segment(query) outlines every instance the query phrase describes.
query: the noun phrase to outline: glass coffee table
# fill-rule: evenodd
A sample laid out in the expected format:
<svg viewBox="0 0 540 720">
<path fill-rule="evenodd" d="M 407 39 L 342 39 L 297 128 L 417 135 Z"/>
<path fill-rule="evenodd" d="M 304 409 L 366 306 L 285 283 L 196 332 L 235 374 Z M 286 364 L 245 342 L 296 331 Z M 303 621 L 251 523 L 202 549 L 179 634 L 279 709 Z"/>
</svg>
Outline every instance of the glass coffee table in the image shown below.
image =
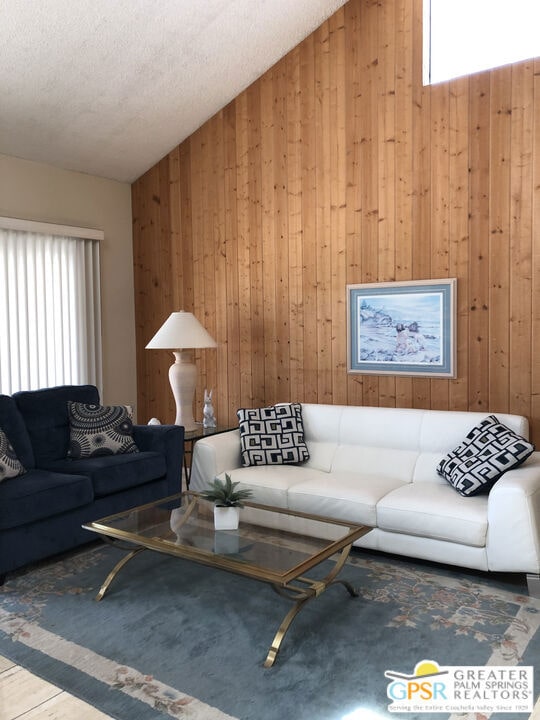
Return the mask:
<svg viewBox="0 0 540 720">
<path fill-rule="evenodd" d="M 100 535 L 104 539 L 128 551 L 107 576 L 100 589 L 96 599 L 101 600 L 118 573 L 127 562 L 146 549 L 185 559 L 245 576 L 268 583 L 280 595 L 295 602 L 278 628 L 264 663 L 265 668 L 273 665 L 284 637 L 292 622 L 305 603 L 318 596 L 333 584 L 341 583 L 354 598 L 359 594 L 348 581 L 337 578 L 347 559 L 353 542 L 370 531 L 370 526 L 358 525 L 309 514 L 247 502 L 241 512 L 239 530 L 214 531 L 213 505 L 196 493 L 189 491 L 84 524 L 84 528 Z M 320 579 L 307 577 L 306 573 L 335 555 L 339 557 L 324 577 Z"/>
</svg>

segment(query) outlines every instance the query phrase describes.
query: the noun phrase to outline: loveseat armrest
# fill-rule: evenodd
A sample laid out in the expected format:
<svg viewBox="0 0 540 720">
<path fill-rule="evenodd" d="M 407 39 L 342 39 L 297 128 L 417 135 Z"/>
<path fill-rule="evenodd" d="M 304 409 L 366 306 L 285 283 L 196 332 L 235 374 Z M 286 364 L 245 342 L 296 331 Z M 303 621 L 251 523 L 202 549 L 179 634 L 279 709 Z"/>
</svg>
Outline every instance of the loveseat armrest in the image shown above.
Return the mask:
<svg viewBox="0 0 540 720">
<path fill-rule="evenodd" d="M 540 452 L 534 452 L 521 466 L 507 472 L 491 489 L 488 500 L 488 524 L 487 551 L 488 569 L 494 571 L 502 571 L 536 573 L 540 573 Z"/>
<path fill-rule="evenodd" d="M 194 445 L 190 485 L 190 489 L 196 491 L 203 491 L 220 473 L 242 467 L 239 429 L 223 433 L 198 440 Z"/>
<path fill-rule="evenodd" d="M 184 446 L 184 427 L 175 425 L 133 425 L 133 438 L 135 443 L 140 451 L 150 451 L 157 452 L 165 456 L 167 471 L 166 478 L 168 489 L 167 495 L 178 493 L 182 491 L 182 469 Z"/>
</svg>

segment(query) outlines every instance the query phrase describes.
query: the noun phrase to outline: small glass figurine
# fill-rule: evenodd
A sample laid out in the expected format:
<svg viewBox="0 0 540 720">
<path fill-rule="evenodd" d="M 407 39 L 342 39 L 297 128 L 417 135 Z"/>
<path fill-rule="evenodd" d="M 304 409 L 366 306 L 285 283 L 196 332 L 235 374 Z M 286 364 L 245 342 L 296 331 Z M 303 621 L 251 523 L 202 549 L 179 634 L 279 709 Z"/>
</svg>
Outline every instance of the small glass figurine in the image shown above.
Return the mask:
<svg viewBox="0 0 540 720">
<path fill-rule="evenodd" d="M 212 403 L 212 397 L 213 391 L 212 389 L 209 391 L 205 389 L 204 392 L 204 398 L 203 421 L 203 428 L 216 428 L 216 420 L 214 410 Z"/>
</svg>

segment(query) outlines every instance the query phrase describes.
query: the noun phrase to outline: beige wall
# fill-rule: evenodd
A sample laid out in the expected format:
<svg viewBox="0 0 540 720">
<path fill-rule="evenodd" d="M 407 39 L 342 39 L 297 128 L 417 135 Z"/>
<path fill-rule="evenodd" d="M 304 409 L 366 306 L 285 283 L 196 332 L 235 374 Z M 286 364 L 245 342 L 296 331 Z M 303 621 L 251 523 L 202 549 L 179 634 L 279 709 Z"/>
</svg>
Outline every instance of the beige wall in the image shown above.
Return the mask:
<svg viewBox="0 0 540 720">
<path fill-rule="evenodd" d="M 0 215 L 24 219 L 102 229 L 105 237 L 101 245 L 102 340 L 103 346 L 103 386 L 102 401 L 109 403 L 136 403 L 135 323 L 134 312 L 132 234 L 130 185 L 106 179 L 6 156 L 0 154 Z"/>
</svg>

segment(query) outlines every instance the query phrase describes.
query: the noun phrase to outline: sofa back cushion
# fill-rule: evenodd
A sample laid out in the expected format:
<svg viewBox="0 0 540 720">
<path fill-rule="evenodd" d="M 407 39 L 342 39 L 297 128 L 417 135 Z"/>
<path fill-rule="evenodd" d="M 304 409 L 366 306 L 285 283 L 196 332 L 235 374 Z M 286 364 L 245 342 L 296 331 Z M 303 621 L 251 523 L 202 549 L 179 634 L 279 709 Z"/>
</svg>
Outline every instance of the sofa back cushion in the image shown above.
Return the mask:
<svg viewBox="0 0 540 720">
<path fill-rule="evenodd" d="M 491 414 L 487 412 L 445 411 L 434 411 L 421 411 L 423 415 L 420 444 L 422 450 L 428 452 L 436 452 L 445 455 L 461 443 L 469 432 L 480 422 Z M 527 419 L 522 416 L 500 413 L 496 413 L 498 420 L 519 435 L 527 439 L 529 435 L 529 427 Z"/>
<path fill-rule="evenodd" d="M 364 472 L 374 476 L 393 476 L 406 482 L 419 481 L 441 483 L 445 482 L 437 473 L 437 465 L 444 456 L 458 445 L 472 428 L 490 413 L 476 412 L 311 404 L 302 404 L 305 435 L 310 457 L 306 465 L 325 472 L 338 471 Z M 528 438 L 528 420 L 521 416 L 497 413 L 499 420 L 522 437 Z"/>
<path fill-rule="evenodd" d="M 337 448 L 331 468 L 332 472 L 355 472 L 371 477 L 391 478 L 405 482 L 412 482 L 414 471 L 419 454 L 415 449 L 410 451 L 399 449 L 374 447 L 357 445 L 341 445 Z"/>
<path fill-rule="evenodd" d="M 29 435 L 23 418 L 17 407 L 15 402 L 12 397 L 5 395 L 0 395 L 0 427 L 4 432 L 12 445 L 18 459 L 26 470 L 35 467 L 34 456 Z"/>
<path fill-rule="evenodd" d="M 26 424 L 34 454 L 36 467 L 42 467 L 51 461 L 58 460 L 67 457 L 70 433 L 67 401 L 99 404 L 99 394 L 97 388 L 92 385 L 69 385 L 31 391 L 22 391 L 14 394 L 13 398 Z"/>
<path fill-rule="evenodd" d="M 339 406 L 312 404 L 302 404 L 302 413 L 304 429 L 304 437 L 309 453 L 309 458 L 305 464 L 307 467 L 326 472 L 330 472 L 332 466 L 333 458 L 339 442 L 339 432 L 340 420 L 343 408 Z"/>
</svg>

